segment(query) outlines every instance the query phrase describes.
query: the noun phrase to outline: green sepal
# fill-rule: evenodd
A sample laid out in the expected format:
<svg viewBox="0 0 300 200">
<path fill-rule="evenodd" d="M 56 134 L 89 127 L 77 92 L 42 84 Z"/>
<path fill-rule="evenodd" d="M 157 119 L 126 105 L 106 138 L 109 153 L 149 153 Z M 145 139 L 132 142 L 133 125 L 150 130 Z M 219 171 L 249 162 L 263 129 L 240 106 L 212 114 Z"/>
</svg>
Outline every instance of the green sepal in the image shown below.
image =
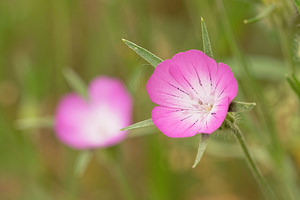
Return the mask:
<svg viewBox="0 0 300 200">
<path fill-rule="evenodd" d="M 151 118 L 143 121 L 141 121 L 136 123 L 124 128 L 120 129 L 120 131 L 132 130 L 134 129 L 146 127 L 150 126 L 154 126 L 152 119 Z"/>
<path fill-rule="evenodd" d="M 244 112 L 252 110 L 255 105 L 256 107 L 256 103 L 252 102 L 246 102 L 232 101 L 229 106 L 228 112 Z"/>
<path fill-rule="evenodd" d="M 123 42 L 130 48 L 154 67 L 155 67 L 163 61 L 163 60 L 149 51 L 144 48 L 139 46 L 132 42 L 125 39 L 122 39 Z"/>
<path fill-rule="evenodd" d="M 208 33 L 206 26 L 206 25 L 203 18 L 201 16 L 201 25 L 202 35 L 203 49 L 204 53 L 208 56 L 212 58 L 213 58 L 213 54 L 210 41 Z"/>
<path fill-rule="evenodd" d="M 204 133 L 200 134 L 200 140 L 197 153 L 194 163 L 192 167 L 193 168 L 195 168 L 199 163 L 200 162 L 203 155 L 206 149 L 208 140 L 209 138 L 209 134 L 202 134 Z"/>
</svg>

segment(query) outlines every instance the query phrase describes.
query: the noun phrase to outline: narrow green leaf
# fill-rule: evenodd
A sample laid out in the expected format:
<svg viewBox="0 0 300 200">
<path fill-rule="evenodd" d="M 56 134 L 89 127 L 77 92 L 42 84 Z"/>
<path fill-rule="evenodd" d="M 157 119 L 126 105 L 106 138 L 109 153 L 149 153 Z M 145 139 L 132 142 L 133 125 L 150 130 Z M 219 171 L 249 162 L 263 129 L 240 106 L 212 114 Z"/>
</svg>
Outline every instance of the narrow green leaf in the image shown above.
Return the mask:
<svg viewBox="0 0 300 200">
<path fill-rule="evenodd" d="M 290 77 L 291 76 L 286 76 L 286 79 L 288 83 L 294 92 L 295 92 L 299 99 L 300 99 L 300 84 L 296 77 L 293 75 Z"/>
<path fill-rule="evenodd" d="M 15 125 L 17 129 L 22 130 L 28 129 L 43 128 L 53 128 L 53 123 L 54 125 L 53 118 L 54 117 L 40 117 L 38 118 L 29 118 L 16 120 Z"/>
<path fill-rule="evenodd" d="M 275 4 L 271 4 L 269 5 L 268 5 L 263 9 L 261 13 L 260 13 L 256 16 L 250 19 L 246 19 L 243 21 L 245 25 L 246 24 L 253 23 L 259 21 L 264 18 L 268 16 L 270 14 L 275 10 L 276 6 Z"/>
<path fill-rule="evenodd" d="M 202 33 L 203 49 L 205 54 L 210 57 L 213 58 L 213 54 L 210 41 L 207 29 L 203 18 L 201 16 L 201 25 Z"/>
<path fill-rule="evenodd" d="M 294 83 L 300 92 L 300 83 L 296 76 L 293 74 L 292 73 L 291 77 L 294 82 Z"/>
<path fill-rule="evenodd" d="M 83 151 L 81 152 L 80 152 L 75 162 L 74 173 L 75 176 L 77 177 L 81 177 L 86 169 L 92 157 L 92 152 L 90 151 Z"/>
<path fill-rule="evenodd" d="M 196 158 L 192 167 L 193 168 L 195 168 L 201 160 L 202 157 L 206 149 L 208 140 L 209 138 L 209 134 L 200 134 L 200 140 L 199 144 Z"/>
<path fill-rule="evenodd" d="M 242 102 L 234 101 L 230 103 L 228 111 L 231 112 L 243 112 L 252 110 L 255 105 L 256 107 L 256 103 L 252 102 L 251 103 L 247 102 Z"/>
<path fill-rule="evenodd" d="M 72 89 L 83 97 L 86 98 L 88 98 L 87 89 L 87 87 L 83 80 L 79 77 L 79 75 L 74 72 L 71 68 L 66 68 L 63 72 L 64 76 L 66 79 L 69 85 Z"/>
<path fill-rule="evenodd" d="M 163 60 L 149 51 L 139 46 L 132 42 L 125 39 L 122 39 L 122 40 L 127 46 L 133 50 L 140 56 L 144 59 L 154 67 L 155 67 L 163 61 Z"/>
<path fill-rule="evenodd" d="M 124 128 L 120 129 L 120 131 L 130 130 L 140 128 L 151 126 L 152 126 L 154 125 L 152 120 L 151 118 L 143 121 L 141 121 L 136 123 Z"/>
<path fill-rule="evenodd" d="M 300 13 L 300 0 L 294 0 L 295 3 L 299 13 Z"/>
</svg>

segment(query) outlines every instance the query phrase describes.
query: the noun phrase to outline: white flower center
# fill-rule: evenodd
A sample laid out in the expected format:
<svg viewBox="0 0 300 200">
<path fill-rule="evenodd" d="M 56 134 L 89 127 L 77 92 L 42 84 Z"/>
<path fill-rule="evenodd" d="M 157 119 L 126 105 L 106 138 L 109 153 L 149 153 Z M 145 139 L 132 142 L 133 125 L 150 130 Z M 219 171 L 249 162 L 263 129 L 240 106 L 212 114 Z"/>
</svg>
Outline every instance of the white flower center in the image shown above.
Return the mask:
<svg viewBox="0 0 300 200">
<path fill-rule="evenodd" d="M 105 106 L 100 106 L 94 108 L 86 119 L 84 128 L 84 132 L 86 135 L 86 139 L 93 143 L 98 144 L 104 142 L 113 137 L 120 132 L 117 130 L 123 126 L 121 118 L 117 113 Z"/>
<path fill-rule="evenodd" d="M 211 96 L 207 98 L 200 99 L 198 96 L 193 96 L 195 95 L 190 94 L 190 101 L 191 109 L 189 111 L 194 113 L 198 113 L 204 115 L 209 114 L 213 107 L 214 103 L 213 96 Z"/>
<path fill-rule="evenodd" d="M 191 110 L 201 113 L 208 113 L 212 110 L 213 104 L 209 103 L 202 103 L 200 100 L 196 103 L 192 103 L 192 104 L 193 109 Z"/>
</svg>

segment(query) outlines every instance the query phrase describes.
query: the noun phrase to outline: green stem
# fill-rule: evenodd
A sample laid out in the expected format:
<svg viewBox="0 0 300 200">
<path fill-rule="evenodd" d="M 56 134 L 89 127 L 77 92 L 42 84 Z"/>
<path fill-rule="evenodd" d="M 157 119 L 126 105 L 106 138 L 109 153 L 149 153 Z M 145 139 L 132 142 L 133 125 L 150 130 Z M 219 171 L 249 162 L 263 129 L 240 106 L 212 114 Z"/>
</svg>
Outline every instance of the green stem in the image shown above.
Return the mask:
<svg viewBox="0 0 300 200">
<path fill-rule="evenodd" d="M 275 195 L 275 193 L 274 193 L 269 185 L 262 175 L 256 164 L 251 155 L 248 148 L 244 137 L 243 136 L 241 131 L 237 125 L 233 124 L 231 124 L 231 129 L 240 144 L 244 154 L 249 166 L 253 174 L 261 188 L 263 192 L 267 199 L 273 200 L 278 199 Z"/>
<path fill-rule="evenodd" d="M 119 163 L 115 162 L 113 158 L 104 158 L 104 156 L 100 154 L 98 153 L 100 152 L 95 152 L 97 160 L 98 161 L 100 165 L 105 166 L 106 168 L 110 173 L 118 182 L 123 195 L 124 200 L 135 200 L 132 190 L 131 190 L 129 182 L 126 176 L 124 171 Z"/>
<path fill-rule="evenodd" d="M 231 27 L 224 5 L 223 0 L 216 0 L 217 9 L 218 9 L 220 17 L 220 21 L 225 31 L 224 33 L 226 36 L 232 52 L 236 57 L 242 67 L 245 79 L 246 84 L 245 86 L 241 85 L 245 91 L 249 93 L 249 95 L 254 96 L 257 102 L 261 103 L 257 105 L 258 109 L 258 115 L 262 122 L 264 122 L 265 128 L 269 134 L 269 138 L 271 139 L 271 144 L 268 148 L 273 158 L 277 165 L 281 165 L 283 155 L 282 154 L 282 147 L 280 142 L 278 138 L 278 134 L 274 123 L 272 113 L 269 108 L 267 101 L 264 96 L 262 91 L 261 86 L 254 76 L 248 63 L 238 45 L 236 41 L 233 33 Z M 247 87 L 249 85 L 252 87 Z"/>
</svg>

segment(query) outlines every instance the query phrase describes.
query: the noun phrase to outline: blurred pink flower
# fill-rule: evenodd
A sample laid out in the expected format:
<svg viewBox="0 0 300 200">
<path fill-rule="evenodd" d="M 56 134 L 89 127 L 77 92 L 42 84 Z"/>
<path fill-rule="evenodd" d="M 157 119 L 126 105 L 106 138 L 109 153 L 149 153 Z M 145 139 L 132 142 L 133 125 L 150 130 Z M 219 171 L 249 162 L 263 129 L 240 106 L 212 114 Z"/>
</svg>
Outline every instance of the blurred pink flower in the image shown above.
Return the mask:
<svg viewBox="0 0 300 200">
<path fill-rule="evenodd" d="M 197 50 L 189 50 L 189 51 L 176 54 L 172 59 L 164 61 L 158 65 L 147 83 L 147 90 L 150 97 L 153 102 L 159 105 L 155 107 L 152 112 L 152 120 L 156 127 L 169 137 L 188 137 L 193 136 L 198 133 L 211 133 L 220 127 L 225 118 L 228 111 L 228 107 L 230 103 L 237 94 L 237 82 L 230 68 L 226 65 L 222 63 L 217 64 L 214 60 L 206 55 L 202 52 Z"/>
<path fill-rule="evenodd" d="M 76 149 L 85 149 L 111 146 L 121 141 L 126 135 L 126 131 L 121 132 L 118 130 L 131 124 L 132 106 L 132 100 L 121 81 L 117 79 L 105 77 L 98 77 L 91 82 L 88 88 L 89 99 L 87 100 L 83 99 L 82 97 L 75 93 L 68 94 L 62 98 L 56 111 L 55 122 L 55 129 L 57 137 L 64 143 Z"/>
</svg>

